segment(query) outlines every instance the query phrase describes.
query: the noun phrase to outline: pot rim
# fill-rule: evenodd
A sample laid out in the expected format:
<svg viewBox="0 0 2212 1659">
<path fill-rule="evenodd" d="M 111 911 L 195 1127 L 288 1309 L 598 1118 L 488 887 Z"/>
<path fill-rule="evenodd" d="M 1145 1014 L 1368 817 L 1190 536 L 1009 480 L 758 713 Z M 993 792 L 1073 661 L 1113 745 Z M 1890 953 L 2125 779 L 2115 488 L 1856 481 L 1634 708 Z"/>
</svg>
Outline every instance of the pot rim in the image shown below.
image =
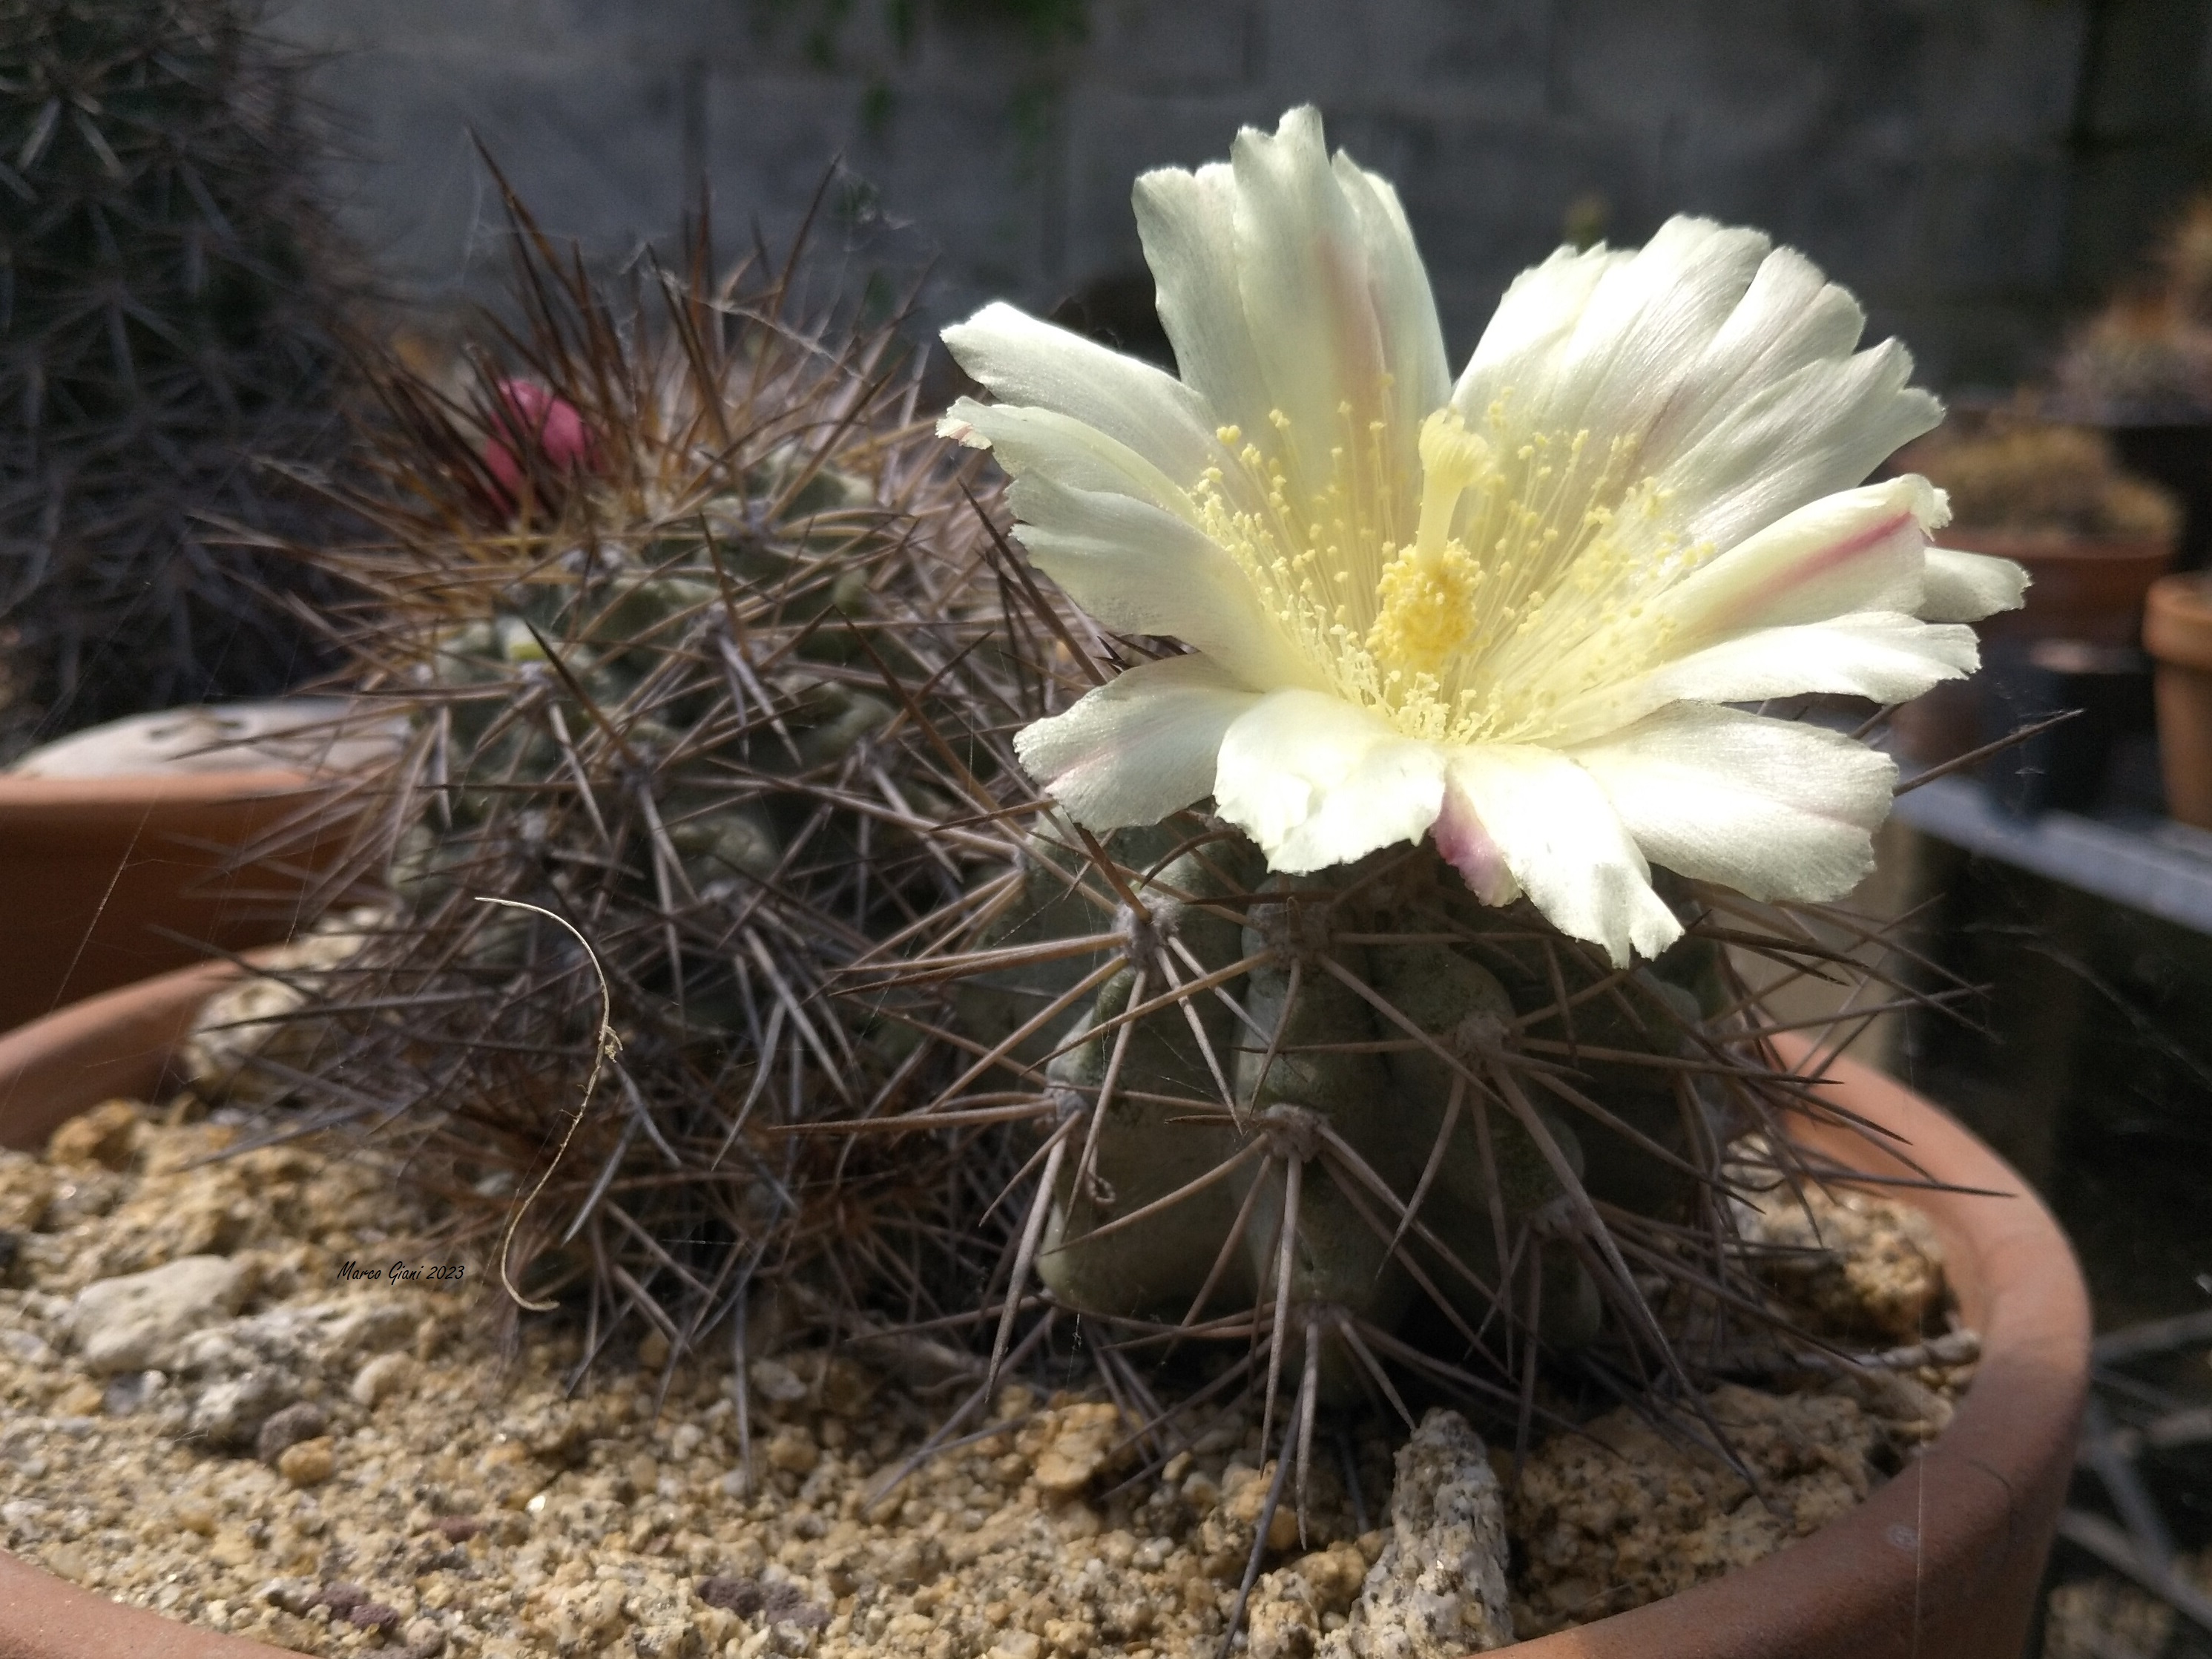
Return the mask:
<svg viewBox="0 0 2212 1659">
<path fill-rule="evenodd" d="M 88 816 L 139 809 L 218 805 L 238 800 L 306 795 L 330 789 L 341 781 L 292 769 L 263 767 L 221 771 L 127 773 L 91 777 L 18 776 L 0 772 L 0 818 L 36 820 Z"/>
<path fill-rule="evenodd" d="M 1808 1131 L 1804 1139 L 1869 1173 L 1919 1184 L 1913 1164 L 1965 1191 L 1920 1190 L 1916 1199 L 1940 1237 L 1963 1313 L 1983 1338 L 1983 1359 L 1953 1422 L 1923 1454 L 1850 1512 L 1764 1560 L 1662 1601 L 1516 1647 L 1528 1659 L 1776 1659 L 2016 1654 L 2069 1476 L 2087 1380 L 2090 1312 L 2071 1249 L 2047 1209 L 2002 1160 L 1939 1109 L 1891 1079 L 1845 1059 L 1829 1059 L 1816 1075 L 1899 1150 L 1879 1150 L 1844 1129 Z M 221 961 L 198 964 L 93 998 L 0 1036 L 0 1145 L 42 1139 L 58 1122 L 113 1095 L 152 1092 L 203 1001 L 244 969 Z M 174 1659 L 268 1659 L 278 1650 L 116 1603 L 0 1550 L 0 1659 L 101 1659 L 118 1651 Z M 1801 1071 L 1820 1051 L 1807 1036 L 1786 1033 L 1773 1039 L 1784 1065 Z"/>
<path fill-rule="evenodd" d="M 2185 572 L 2163 577 L 2153 584 L 2145 599 L 2144 646 L 2161 664 L 2202 670 L 2212 670 L 2212 572 Z"/>
</svg>

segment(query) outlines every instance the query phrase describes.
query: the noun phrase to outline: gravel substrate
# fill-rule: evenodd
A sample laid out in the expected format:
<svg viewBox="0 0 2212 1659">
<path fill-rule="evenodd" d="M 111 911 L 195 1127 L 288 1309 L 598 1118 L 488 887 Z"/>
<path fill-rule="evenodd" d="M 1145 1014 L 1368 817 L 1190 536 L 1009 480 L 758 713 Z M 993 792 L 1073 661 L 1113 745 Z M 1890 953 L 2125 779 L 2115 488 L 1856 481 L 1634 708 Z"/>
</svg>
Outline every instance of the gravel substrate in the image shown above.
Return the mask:
<svg viewBox="0 0 2212 1659">
<path fill-rule="evenodd" d="M 206 1164 L 238 1131 L 117 1102 L 63 1127 L 44 1158 L 1 1152 L 0 1542 L 62 1576 L 122 1600 L 307 1654 L 732 1656 L 815 1653 L 1028 1659 L 1211 1655 L 1218 1646 L 1267 1486 L 1255 1413 L 1218 1411 L 1164 1469 L 1115 1492 L 1120 1418 L 1098 1394 L 1007 1390 L 988 1436 L 933 1461 L 871 1508 L 882 1480 L 937 1423 L 961 1383 L 916 1389 L 845 1357 L 798 1351 L 754 1364 L 746 1395 L 753 1466 L 739 1460 L 739 1406 L 726 1364 L 683 1365 L 660 1395 L 663 1348 L 602 1367 L 588 1394 L 562 1397 L 579 1339 L 551 1321 L 502 1350 L 500 1292 L 409 1242 L 385 1177 L 338 1153 L 297 1145 Z M 1712 1461 L 1688 1456 L 1623 1413 L 1537 1450 L 1504 1506 L 1515 1541 L 1509 1622 L 1522 1637 L 1639 1603 L 1770 1553 L 1851 1504 L 1946 1419 L 1958 1368 L 1776 1396 L 1725 1388 L 1711 1401 L 1770 1491 L 1765 1505 Z M 1268 1659 L 1441 1659 L 1507 1624 L 1496 1570 L 1477 1559 L 1496 1534 L 1500 1486 L 1486 1464 L 1428 1466 L 1465 1431 L 1438 1413 L 1409 1448 L 1401 1426 L 1374 1424 L 1316 1459 L 1303 1540 L 1288 1508 L 1278 1515 L 1245 1644 Z M 1933 1264 L 1908 1222 L 1860 1206 L 1845 1218 L 1933 1294 Z M 1863 1306 L 1925 1309 L 1886 1271 Z"/>
</svg>

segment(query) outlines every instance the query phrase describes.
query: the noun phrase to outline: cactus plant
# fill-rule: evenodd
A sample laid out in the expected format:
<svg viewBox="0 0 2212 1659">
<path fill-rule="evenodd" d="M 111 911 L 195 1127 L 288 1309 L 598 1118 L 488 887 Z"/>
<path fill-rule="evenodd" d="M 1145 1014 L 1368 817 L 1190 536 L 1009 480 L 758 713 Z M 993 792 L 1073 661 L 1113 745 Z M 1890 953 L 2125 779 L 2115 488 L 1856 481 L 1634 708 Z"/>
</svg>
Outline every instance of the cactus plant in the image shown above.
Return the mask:
<svg viewBox="0 0 2212 1659">
<path fill-rule="evenodd" d="M 2119 468 L 2109 437 L 2093 428 L 2045 422 L 2024 411 L 2004 410 L 1975 420 L 1954 419 L 1899 453 L 1896 465 L 1920 473 L 1947 491 L 1955 524 L 1973 530 L 2001 529 L 2171 542 L 2180 526 L 2181 507 L 2168 492 Z"/>
<path fill-rule="evenodd" d="M 1409 1371 L 1528 1431 L 1540 1376 L 1547 1399 L 1568 1382 L 1694 1414 L 1716 1356 L 1783 1352 L 1808 1340 L 1769 1291 L 1762 1250 L 1739 1237 L 1737 1202 L 1750 1188 L 1833 1177 L 1796 1151 L 1791 1123 L 1829 1119 L 1817 1089 L 1778 1066 L 1765 1040 L 1775 1028 L 1729 952 L 1748 949 L 1788 969 L 1914 996 L 1888 967 L 1822 939 L 1877 940 L 1881 925 L 1831 907 L 1759 903 L 1692 882 L 1665 884 L 1686 935 L 1653 962 L 1619 969 L 1532 908 L 1484 906 L 1431 847 L 1399 848 L 1308 876 L 1273 875 L 1247 836 L 1199 810 L 1099 840 L 1009 779 L 1032 824 L 1021 848 L 1022 883 L 979 934 L 970 916 L 874 963 L 879 984 L 951 981 L 965 1033 L 986 1051 L 926 1113 L 1005 1109 L 1010 1073 L 1027 1085 L 1041 1169 L 1018 1247 L 1017 1285 L 1031 1273 L 1056 1304 L 1133 1332 L 1225 1337 L 1263 1352 L 1268 1398 L 1285 1362 L 1303 1354 L 1315 1401 L 1341 1402 Z"/>
<path fill-rule="evenodd" d="M 967 1030 L 988 1048 L 922 1112 L 955 1121 L 1020 1086 L 1041 1133 L 1000 1346 L 1031 1273 L 1056 1302 L 1160 1346 L 1228 1338 L 1272 1416 L 1294 1374 L 1276 1488 L 1309 1462 L 1316 1412 L 1364 1389 L 1399 1406 L 1408 1377 L 1531 1421 L 1575 1407 L 1570 1384 L 1628 1398 L 1723 1444 L 1702 1396 L 1713 1372 L 1816 1346 L 1768 1292 L 1735 1209 L 1748 1187 L 1841 1174 L 1796 1149 L 1791 1123 L 1829 1115 L 1814 1084 L 1781 1067 L 1731 951 L 1753 951 L 1802 975 L 1837 966 L 1806 919 L 1869 873 L 1895 768 L 1846 733 L 1740 707 L 1815 692 L 1897 702 L 1976 665 L 1970 620 L 2021 602 L 2018 566 L 1931 547 L 1945 506 L 1918 477 L 1852 488 L 1877 461 L 1941 418 L 1895 343 L 1860 352 L 1858 307 L 1802 258 L 1753 233 L 1682 218 L 1638 252 L 1564 249 L 1520 279 L 1455 382 L 1409 228 L 1389 185 L 1327 148 L 1311 109 L 1238 137 L 1230 164 L 1146 175 L 1135 198 L 1181 379 L 994 304 L 945 335 L 988 397 L 960 399 L 939 429 L 1001 459 L 1018 538 L 1073 603 L 1101 632 L 1089 690 L 1018 732 L 1026 879 L 975 937 L 969 911 L 880 982 L 959 980 Z M 1880 933 L 1838 912 L 1844 938 Z"/>
<path fill-rule="evenodd" d="M 2073 333 L 2054 368 L 2057 401 L 2070 418 L 2106 424 L 2203 422 L 2212 405 L 2212 197 L 2192 199 L 2162 234 L 2142 275 L 2122 286 L 2102 310 Z"/>
<path fill-rule="evenodd" d="M 315 540 L 334 522 L 331 507 L 270 465 L 312 471 L 332 461 L 342 439 L 345 355 L 339 340 L 350 269 L 318 198 L 325 148 L 302 101 L 302 61 L 260 33 L 251 0 L 9 0 L 0 9 L 0 621 L 9 656 L 6 748 L 128 714 L 216 696 L 265 695 L 294 686 L 323 665 L 321 635 L 289 602 L 327 603 L 336 593 L 331 577 L 267 550 L 272 539 Z"/>
<path fill-rule="evenodd" d="M 325 1048 L 281 1073 L 327 1115 L 396 1123 L 420 1170 L 441 1178 L 459 1226 L 516 1236 L 521 1292 L 586 1287 L 595 1352 L 623 1320 L 658 1328 L 674 1352 L 726 1326 L 741 1358 L 763 1285 L 845 1333 L 964 1325 L 1017 1364 L 1072 1314 L 1114 1339 L 1090 1345 L 1109 1388 L 1151 1397 L 1132 1358 L 1231 1344 L 1206 1386 L 1289 1395 L 1275 1497 L 1309 1462 L 1320 1410 L 1365 1391 L 1402 1409 L 1407 1391 L 1439 1389 L 1488 1407 L 1523 1435 L 1538 1421 L 1622 1396 L 1723 1445 L 1702 1389 L 1717 1373 L 1802 1363 L 1816 1340 L 1769 1289 L 1737 1202 L 1754 1188 L 1848 1175 L 1797 1146 L 1793 1121 L 1843 1121 L 1809 1078 L 1781 1067 L 1733 952 L 1894 983 L 1821 940 L 1808 888 L 1832 896 L 1869 863 L 1893 769 L 1837 734 L 1711 709 L 1693 726 L 1731 738 L 1747 781 L 1700 773 L 1668 750 L 1667 781 L 1777 794 L 1758 819 L 1803 868 L 1722 880 L 1723 838 L 1682 829 L 1664 844 L 1677 872 L 1559 826 L 1547 845 L 1620 867 L 1554 878 L 1523 855 L 1528 823 L 1492 795 L 1481 818 L 1407 825 L 1389 792 L 1420 781 L 1415 738 L 1390 738 L 1392 765 L 1322 774 L 1255 811 L 1225 747 L 1189 764 L 1188 732 L 1225 708 L 1299 704 L 1316 731 L 1284 744 L 1303 763 L 1342 719 L 1309 684 L 1265 694 L 1216 672 L 1208 651 L 1249 668 L 1291 659 L 1217 627 L 1182 591 L 1117 592 L 1098 577 L 1108 559 L 1176 552 L 1171 572 L 1224 607 L 1230 576 L 1188 531 L 1248 542 L 1259 514 L 1217 511 L 1134 447 L 1150 399 L 1193 453 L 1242 434 L 1189 419 L 1193 400 L 1159 373 L 1012 317 L 994 313 L 955 336 L 965 362 L 1003 401 L 955 407 L 948 430 L 988 443 L 1018 476 L 1008 501 L 1030 555 L 1082 603 L 981 535 L 973 474 L 928 445 L 883 337 L 826 334 L 796 323 L 788 280 L 741 273 L 735 289 L 653 272 L 665 311 L 622 317 L 523 220 L 521 293 L 531 322 L 464 409 L 392 377 L 390 405 L 417 434 L 381 507 L 397 612 L 368 678 L 419 708 L 421 740 L 398 785 L 395 921 L 307 1012 L 329 1025 Z M 1448 420 L 1423 422 L 1419 455 L 1450 488 L 1377 590 L 1400 609 L 1306 639 L 1419 647 L 1434 593 L 1470 576 L 1459 497 L 1497 505 L 1486 467 L 1624 493 L 1619 447 L 1595 482 L 1577 472 L 1585 446 L 1529 442 L 1522 452 Z M 1820 538 L 1785 539 L 1753 598 L 1806 606 L 1798 566 L 1876 549 L 1890 586 L 1918 612 L 1972 612 L 2018 599 L 2017 572 L 1924 546 L 1937 508 L 1917 480 L 1813 501 Z M 1917 689 L 1972 659 L 1970 637 L 1915 613 L 1883 617 L 1889 651 L 1844 690 Z M 1860 449 L 1934 419 L 1894 359 L 1774 353 L 1871 387 Z M 1320 150 L 1317 122 L 1293 116 L 1254 170 L 1299 176 L 1299 189 L 1377 190 Z M 1740 266 L 1747 284 L 1764 240 L 1692 225 L 1662 246 Z M 1820 319 L 1813 344 L 1848 354 L 1857 313 L 1815 284 L 1786 314 Z M 1668 508 L 1660 490 L 1585 507 L 1584 531 L 1635 526 Z M 1361 196 L 1331 234 L 1403 234 L 1385 196 Z M 1342 792 L 1323 827 L 1365 838 L 1301 848 L 1295 807 Z M 1689 577 L 1698 551 L 1661 535 L 1662 574 Z M 617 1054 L 576 933 L 603 967 Z M 1875 939 L 1877 926 L 1823 909 L 1823 927 Z M 1605 659 L 1650 665 L 1625 626 Z M 609 1075 L 604 1103 L 576 1113 L 578 1085 Z M 1055 398 L 1119 423 L 1118 434 L 1044 404 Z M 1778 254 L 1778 289 L 1803 288 L 1802 262 Z M 991 1376 L 940 1428 L 941 1441 L 988 1395 Z M 1534 510 L 1499 514 L 1547 551 Z M 1641 568 L 1601 538 L 1609 578 Z M 1239 463 L 1286 496 L 1287 468 Z M 1204 651 L 1162 643 L 1172 617 Z M 1818 589 L 1814 599 L 1855 601 L 1861 590 Z"/>
<path fill-rule="evenodd" d="M 515 203 L 518 330 L 484 326 L 473 399 L 393 362 L 379 372 L 389 433 L 357 505 L 380 532 L 368 545 L 322 556 L 381 586 L 380 608 L 355 643 L 364 697 L 410 713 L 416 738 L 380 791 L 383 834 L 344 878 L 384 872 L 390 909 L 345 964 L 299 975 L 289 1042 L 266 1048 L 245 1082 L 295 1097 L 309 1123 L 374 1125 L 418 1182 L 446 1194 L 455 1243 L 478 1242 L 529 1306 L 574 1288 L 588 1305 L 592 1352 L 659 1330 L 676 1359 L 708 1331 L 743 1333 L 764 1295 L 791 1317 L 957 1315 L 992 1261 L 991 1235 L 963 1224 L 989 1206 L 1004 1133 L 956 1127 L 890 1143 L 813 1127 L 902 1107 L 928 1046 L 878 1006 L 823 996 L 845 962 L 961 895 L 998 845 L 939 827 L 972 812 L 946 740 L 967 721 L 1003 718 L 996 656 L 970 652 L 995 617 L 973 464 L 957 465 L 915 416 L 915 371 L 892 326 L 859 328 L 808 307 L 793 267 L 746 264 L 719 277 L 703 225 L 685 269 L 640 270 L 623 291 L 566 260 Z M 602 994 L 619 1048 L 602 1042 Z"/>
</svg>

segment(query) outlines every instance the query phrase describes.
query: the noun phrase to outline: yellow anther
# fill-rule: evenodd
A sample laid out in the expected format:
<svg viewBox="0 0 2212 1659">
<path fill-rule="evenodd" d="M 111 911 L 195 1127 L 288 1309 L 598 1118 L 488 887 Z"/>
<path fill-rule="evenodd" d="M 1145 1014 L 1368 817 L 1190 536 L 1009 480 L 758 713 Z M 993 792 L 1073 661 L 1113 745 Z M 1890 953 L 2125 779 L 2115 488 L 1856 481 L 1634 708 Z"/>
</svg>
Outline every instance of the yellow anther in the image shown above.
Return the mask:
<svg viewBox="0 0 2212 1659">
<path fill-rule="evenodd" d="M 1367 640 L 1368 648 L 1379 660 L 1432 675 L 1445 668 L 1474 634 L 1476 623 L 1474 599 L 1483 573 L 1462 545 L 1452 541 L 1431 554 L 1418 544 L 1398 556 L 1382 571 L 1378 586 L 1378 616 Z"/>
</svg>

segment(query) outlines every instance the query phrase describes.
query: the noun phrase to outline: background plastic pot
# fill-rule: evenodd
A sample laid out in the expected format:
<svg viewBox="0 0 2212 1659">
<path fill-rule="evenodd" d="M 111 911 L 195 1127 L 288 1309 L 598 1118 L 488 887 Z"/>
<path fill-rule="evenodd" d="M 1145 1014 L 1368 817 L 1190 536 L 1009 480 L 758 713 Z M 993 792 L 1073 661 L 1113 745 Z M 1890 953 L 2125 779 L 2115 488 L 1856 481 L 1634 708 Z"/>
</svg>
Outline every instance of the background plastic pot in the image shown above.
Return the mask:
<svg viewBox="0 0 2212 1659">
<path fill-rule="evenodd" d="M 2003 1162 L 1934 1106 L 1882 1075 L 1840 1060 L 1827 1073 L 1835 1099 L 1889 1135 L 1936 1180 L 2007 1194 L 1917 1194 L 1940 1237 L 1965 1318 L 1982 1334 L 1984 1355 L 1973 1385 L 1950 1426 L 1927 1452 L 1856 1510 L 1766 1560 L 1680 1595 L 1514 1650 L 1534 1659 L 2018 1659 L 2072 1463 L 2087 1374 L 2089 1319 L 2086 1294 L 2070 1250 L 2049 1213 Z M 198 1007 L 232 970 L 205 964 L 101 996 L 0 1037 L 0 1146 L 37 1146 L 65 1118 L 118 1094 L 151 1096 Z M 275 1651 L 121 1607 L 0 1553 L 0 1659 L 85 1659 L 121 1654 L 179 1659 L 243 1659 Z M 1826 1149 L 1907 1182 L 1921 1179 L 1899 1158 L 1883 1162 L 1856 1138 L 1825 1135 Z M 1810 1045 L 1784 1038 L 1784 1059 L 1802 1064 Z"/>
</svg>

